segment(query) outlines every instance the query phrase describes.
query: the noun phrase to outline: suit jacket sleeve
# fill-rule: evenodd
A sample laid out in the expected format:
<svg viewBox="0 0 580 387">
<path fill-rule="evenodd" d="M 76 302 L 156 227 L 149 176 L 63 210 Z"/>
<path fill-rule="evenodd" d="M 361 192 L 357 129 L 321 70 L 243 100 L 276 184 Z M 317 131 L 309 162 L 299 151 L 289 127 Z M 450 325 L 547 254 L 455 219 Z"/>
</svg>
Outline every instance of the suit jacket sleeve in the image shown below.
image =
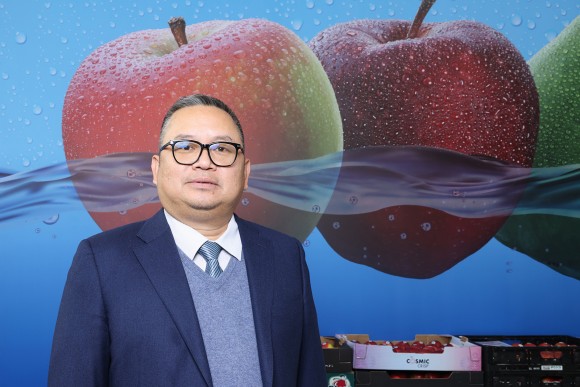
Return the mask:
<svg viewBox="0 0 580 387">
<path fill-rule="evenodd" d="M 298 381 L 298 386 L 326 386 L 326 376 L 322 348 L 321 344 L 316 310 L 311 289 L 309 273 L 304 254 L 304 250 L 299 243 L 301 257 L 303 285 L 304 311 L 304 325 L 302 335 L 301 357 L 299 370 Z"/>
<path fill-rule="evenodd" d="M 82 241 L 78 248 L 69 271 L 62 298 L 54 334 L 48 379 L 48 385 L 61 387 L 72 386 L 102 386 L 108 384 L 109 354 L 109 337 L 106 313 L 104 306 L 98 272 L 91 247 L 87 241 Z"/>
</svg>

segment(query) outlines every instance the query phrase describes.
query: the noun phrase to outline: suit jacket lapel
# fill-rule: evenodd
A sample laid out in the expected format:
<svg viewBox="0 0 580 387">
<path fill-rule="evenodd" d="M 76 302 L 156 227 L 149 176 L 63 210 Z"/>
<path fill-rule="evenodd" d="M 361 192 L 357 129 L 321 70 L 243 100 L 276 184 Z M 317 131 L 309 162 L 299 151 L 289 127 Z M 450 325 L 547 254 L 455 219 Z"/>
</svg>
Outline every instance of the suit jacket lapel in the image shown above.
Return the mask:
<svg viewBox="0 0 580 387">
<path fill-rule="evenodd" d="M 174 321 L 207 385 L 212 386 L 210 372 L 201 332 L 187 280 L 175 243 L 163 211 L 159 211 L 156 215 L 147 221 L 137 235 L 143 243 L 136 243 L 134 247 L 135 254 Z"/>
<path fill-rule="evenodd" d="M 270 242 L 260 237 L 259 231 L 250 223 L 236 217 L 243 246 L 243 252 L 248 278 L 259 357 L 260 361 L 262 381 L 264 386 L 273 386 L 273 361 L 271 327 L 271 312 L 273 293 L 273 286 L 272 247 Z"/>
</svg>

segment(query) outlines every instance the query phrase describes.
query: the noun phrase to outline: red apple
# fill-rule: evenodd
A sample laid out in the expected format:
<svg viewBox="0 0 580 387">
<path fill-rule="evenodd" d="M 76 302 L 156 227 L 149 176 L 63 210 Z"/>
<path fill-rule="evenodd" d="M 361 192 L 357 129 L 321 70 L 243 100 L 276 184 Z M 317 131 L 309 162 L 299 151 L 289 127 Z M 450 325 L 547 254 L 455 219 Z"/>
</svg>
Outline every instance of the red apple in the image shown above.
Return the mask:
<svg viewBox="0 0 580 387">
<path fill-rule="evenodd" d="M 531 75 L 523 56 L 503 35 L 482 23 L 471 21 L 421 24 L 428 7 L 419 12 L 413 27 L 408 20 L 357 20 L 335 25 L 319 33 L 309 43 L 328 74 L 337 96 L 343 122 L 345 151 L 383 145 L 400 146 L 409 145 L 445 149 L 469 155 L 482 156 L 525 167 L 532 166 L 539 121 L 538 95 Z M 448 269 L 479 249 L 491 239 L 505 220 L 504 216 L 463 218 L 435 209 L 411 205 L 401 205 L 363 214 L 345 215 L 324 214 L 318 226 L 325 239 L 342 257 L 394 275 L 416 278 L 430 278 Z M 337 195 L 332 200 L 345 200 Z"/>
<path fill-rule="evenodd" d="M 179 46 L 170 29 L 146 30 L 128 34 L 97 48 L 80 65 L 72 79 L 65 98 L 63 112 L 63 142 L 67 160 L 88 158 L 118 152 L 157 152 L 161 121 L 166 111 L 178 97 L 199 92 L 213 95 L 225 101 L 237 114 L 245 131 L 247 154 L 253 164 L 314 158 L 342 150 L 342 129 L 337 102 L 328 78 L 316 57 L 304 42 L 291 31 L 278 24 L 265 20 L 248 19 L 237 21 L 209 21 L 185 27 Z M 298 211 L 271 203 L 247 192 L 237 210 L 239 215 L 293 235 L 304 241 L 316 225 L 321 214 Z M 122 214 L 91 212 L 92 216 L 103 230 L 150 216 L 160 205 L 143 205 Z"/>
</svg>

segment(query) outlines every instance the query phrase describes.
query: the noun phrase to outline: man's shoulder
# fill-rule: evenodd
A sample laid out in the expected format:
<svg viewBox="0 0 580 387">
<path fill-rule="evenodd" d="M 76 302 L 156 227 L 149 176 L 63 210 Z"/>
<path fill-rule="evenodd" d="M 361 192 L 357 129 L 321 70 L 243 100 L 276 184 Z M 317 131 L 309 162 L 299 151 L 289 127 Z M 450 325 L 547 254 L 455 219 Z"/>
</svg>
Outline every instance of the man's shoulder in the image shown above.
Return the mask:
<svg viewBox="0 0 580 387">
<path fill-rule="evenodd" d="M 102 231 L 91 236 L 86 239 L 93 245 L 103 244 L 126 243 L 137 235 L 139 231 L 144 225 L 145 221 L 136 222 L 124 225 L 114 228 Z"/>
<path fill-rule="evenodd" d="M 145 234 L 147 235 L 151 233 L 156 234 L 158 233 L 157 229 L 161 226 L 162 231 L 167 225 L 162 210 L 148 219 L 143 220 L 131 223 L 114 228 L 102 231 L 86 239 L 92 242 L 108 242 L 118 240 L 123 240 L 127 241 L 131 238 L 133 238 L 141 234 Z"/>
<path fill-rule="evenodd" d="M 284 233 L 260 224 L 241 218 L 236 215 L 236 221 L 240 230 L 243 235 L 245 231 L 249 231 L 254 233 L 260 237 L 267 239 L 294 243 L 299 242 L 295 237 L 289 235 Z"/>
</svg>

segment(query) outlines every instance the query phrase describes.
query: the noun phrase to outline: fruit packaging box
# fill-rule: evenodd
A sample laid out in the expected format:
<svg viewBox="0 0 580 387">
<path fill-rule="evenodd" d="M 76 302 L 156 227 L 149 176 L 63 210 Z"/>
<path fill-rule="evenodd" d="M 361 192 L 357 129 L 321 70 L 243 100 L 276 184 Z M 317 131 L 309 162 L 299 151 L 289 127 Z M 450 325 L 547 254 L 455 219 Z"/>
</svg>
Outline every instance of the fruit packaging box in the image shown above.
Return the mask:
<svg viewBox="0 0 580 387">
<path fill-rule="evenodd" d="M 384 341 L 378 341 L 370 340 L 367 334 L 342 334 L 335 336 L 345 342 L 353 349 L 353 369 L 358 370 L 403 370 L 426 371 L 481 371 L 482 361 L 481 355 L 482 347 L 474 344 L 465 339 L 448 335 L 416 335 L 414 340 Z"/>
<path fill-rule="evenodd" d="M 548 373 L 553 375 L 560 374 L 580 374 L 580 339 L 575 337 L 558 335 L 560 336 L 469 336 L 470 342 L 482 346 L 483 370 L 488 373 L 525 372 L 540 372 L 544 374 Z"/>
<path fill-rule="evenodd" d="M 356 373 L 355 383 L 356 387 L 427 387 L 446 386 L 467 387 L 484 386 L 483 372 L 477 371 L 456 371 L 452 372 L 440 371 L 366 371 L 357 370 Z"/>
</svg>

